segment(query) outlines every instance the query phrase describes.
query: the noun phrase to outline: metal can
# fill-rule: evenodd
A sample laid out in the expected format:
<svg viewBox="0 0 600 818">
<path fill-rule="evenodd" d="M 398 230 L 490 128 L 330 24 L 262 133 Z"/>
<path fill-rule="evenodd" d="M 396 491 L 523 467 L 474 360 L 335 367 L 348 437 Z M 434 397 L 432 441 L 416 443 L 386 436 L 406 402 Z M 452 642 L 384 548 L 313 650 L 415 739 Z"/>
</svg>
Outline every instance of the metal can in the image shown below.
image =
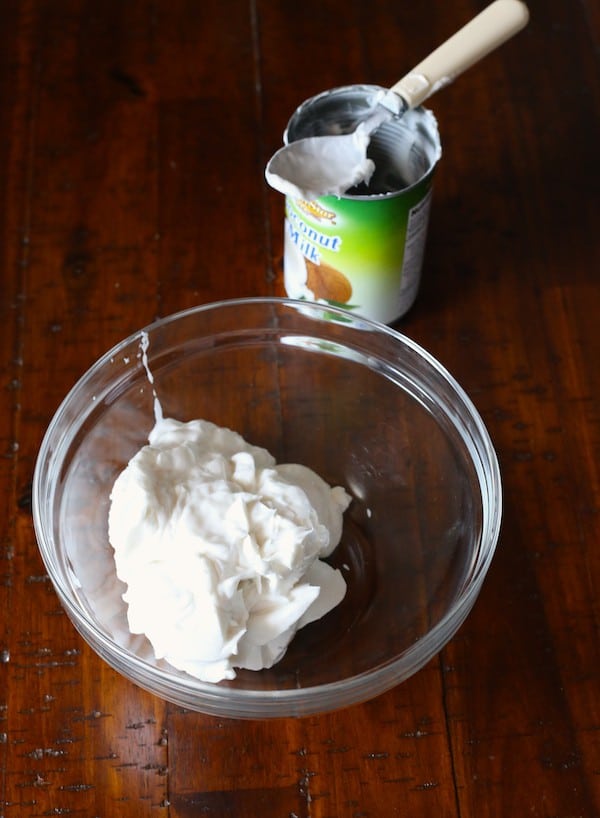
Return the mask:
<svg viewBox="0 0 600 818">
<path fill-rule="evenodd" d="M 368 185 L 363 184 L 339 196 L 326 196 L 310 201 L 286 196 L 284 255 L 284 285 L 288 297 L 327 302 L 384 323 L 391 323 L 403 316 L 415 302 L 421 277 L 431 201 L 434 170 L 441 155 L 441 144 L 436 120 L 431 112 L 421 107 L 391 119 L 373 132 L 367 155 L 375 162 L 375 171 Z M 304 102 L 290 118 L 284 136 L 286 145 L 300 138 L 353 131 L 373 107 L 375 98 L 384 89 L 370 85 L 353 85 L 327 91 Z"/>
</svg>

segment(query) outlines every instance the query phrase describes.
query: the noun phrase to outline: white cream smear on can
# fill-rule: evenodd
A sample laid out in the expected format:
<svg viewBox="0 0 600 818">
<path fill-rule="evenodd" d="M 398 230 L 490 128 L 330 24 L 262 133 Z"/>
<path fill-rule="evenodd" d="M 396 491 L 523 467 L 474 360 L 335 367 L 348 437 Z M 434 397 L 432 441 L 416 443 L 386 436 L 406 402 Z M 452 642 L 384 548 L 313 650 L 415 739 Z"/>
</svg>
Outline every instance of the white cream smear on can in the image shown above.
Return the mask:
<svg viewBox="0 0 600 818">
<path fill-rule="evenodd" d="M 148 636 L 156 657 L 202 680 L 212 682 L 235 678 L 235 668 L 258 670 L 269 667 L 281 659 L 297 630 L 327 613 L 343 599 L 347 586 L 340 572 L 321 559 L 330 555 L 341 539 L 343 514 L 352 499 L 342 487 L 331 487 L 311 469 L 299 464 L 277 464 L 268 450 L 249 444 L 237 433 L 204 420 L 185 422 L 163 417 L 159 410 L 147 445 L 135 455 L 113 485 L 109 515 L 109 539 L 114 551 L 117 575 L 128 586 L 123 598 L 127 605 L 130 631 Z"/>
</svg>

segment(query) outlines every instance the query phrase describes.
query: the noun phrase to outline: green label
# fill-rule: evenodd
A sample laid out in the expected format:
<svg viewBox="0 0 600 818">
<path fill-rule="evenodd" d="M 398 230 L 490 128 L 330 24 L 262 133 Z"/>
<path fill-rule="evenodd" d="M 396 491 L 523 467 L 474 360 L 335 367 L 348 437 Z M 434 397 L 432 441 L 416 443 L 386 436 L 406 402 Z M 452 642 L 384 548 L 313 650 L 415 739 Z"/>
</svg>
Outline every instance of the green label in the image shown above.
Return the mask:
<svg viewBox="0 0 600 818">
<path fill-rule="evenodd" d="M 417 291 L 426 236 L 431 190 L 431 173 L 417 184 L 395 195 L 366 198 L 338 198 L 330 195 L 311 202 L 287 197 L 286 204 L 284 275 L 287 294 L 293 298 L 305 298 L 337 305 L 385 323 L 393 321 L 410 307 Z"/>
</svg>

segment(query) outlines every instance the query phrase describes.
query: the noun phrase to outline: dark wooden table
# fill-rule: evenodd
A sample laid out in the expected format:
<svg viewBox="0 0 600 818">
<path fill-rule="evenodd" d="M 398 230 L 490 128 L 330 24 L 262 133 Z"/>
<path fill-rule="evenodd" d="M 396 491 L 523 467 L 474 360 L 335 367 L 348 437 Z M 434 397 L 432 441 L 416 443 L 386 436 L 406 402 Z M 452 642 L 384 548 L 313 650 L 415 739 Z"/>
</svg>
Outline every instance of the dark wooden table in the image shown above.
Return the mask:
<svg viewBox="0 0 600 818">
<path fill-rule="evenodd" d="M 279 145 L 287 117 L 301 100 L 327 88 L 357 82 L 389 84 L 485 5 L 481 0 L 272 1 L 268 0 L 4 0 L 0 5 L 0 387 L 0 816 L 205 816 L 212 818 L 382 818 L 393 815 L 444 818 L 598 818 L 600 814 L 600 349 L 599 74 L 600 11 L 596 0 L 530 0 L 531 22 L 526 30 L 431 101 L 443 138 L 422 287 L 416 306 L 398 327 L 444 362 L 470 394 L 488 426 L 502 465 L 506 507 L 499 549 L 477 604 L 457 636 L 416 676 L 378 699 L 333 714 L 282 721 L 228 721 L 181 710 L 138 689 L 104 664 L 78 636 L 60 606 L 38 554 L 31 517 L 31 477 L 42 435 L 64 394 L 97 357 L 120 339 L 160 316 L 203 302 L 238 296 L 282 294 L 282 198 L 263 183 L 263 164 Z"/>
</svg>

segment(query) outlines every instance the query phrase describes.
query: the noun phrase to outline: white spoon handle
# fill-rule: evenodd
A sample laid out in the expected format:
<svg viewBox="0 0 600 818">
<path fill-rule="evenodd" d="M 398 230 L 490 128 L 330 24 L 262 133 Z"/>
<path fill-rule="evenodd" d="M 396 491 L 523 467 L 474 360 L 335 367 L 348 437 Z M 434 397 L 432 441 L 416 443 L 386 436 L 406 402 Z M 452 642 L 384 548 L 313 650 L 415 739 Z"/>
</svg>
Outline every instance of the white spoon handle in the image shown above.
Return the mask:
<svg viewBox="0 0 600 818">
<path fill-rule="evenodd" d="M 496 0 L 435 50 L 390 89 L 395 92 L 405 100 L 409 108 L 416 107 L 436 91 L 453 81 L 459 75 L 522 29 L 528 21 L 529 15 L 527 6 L 519 0 Z"/>
</svg>

